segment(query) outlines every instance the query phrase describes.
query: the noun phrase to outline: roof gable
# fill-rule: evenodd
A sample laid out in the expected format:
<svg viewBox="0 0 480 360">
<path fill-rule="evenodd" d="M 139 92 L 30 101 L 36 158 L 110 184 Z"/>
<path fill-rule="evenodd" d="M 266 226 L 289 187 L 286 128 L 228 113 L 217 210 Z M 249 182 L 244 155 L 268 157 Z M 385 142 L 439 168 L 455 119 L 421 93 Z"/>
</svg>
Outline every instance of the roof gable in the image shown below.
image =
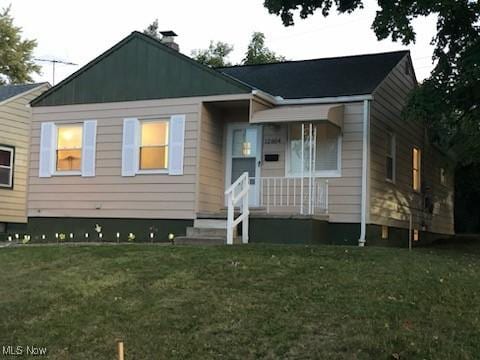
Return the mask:
<svg viewBox="0 0 480 360">
<path fill-rule="evenodd" d="M 219 73 L 169 48 L 150 36 L 137 32 L 133 33 L 51 89 L 32 101 L 32 106 L 48 106 L 82 104 L 171 98 L 246 93 L 252 91 L 249 87 L 229 77 Z"/>
<path fill-rule="evenodd" d="M 4 85 L 0 86 L 0 102 L 3 102 L 9 99 L 17 96 L 34 89 L 42 85 L 47 84 L 45 83 L 33 83 L 31 84 L 22 84 L 8 85 Z"/>
<path fill-rule="evenodd" d="M 398 63 L 401 59 L 408 55 L 410 51 L 399 51 L 394 52 L 308 60 L 283 62 L 279 63 L 257 65 L 237 66 L 216 69 L 220 72 L 237 79 L 255 88 L 276 96 L 280 96 L 286 99 L 317 98 L 372 94 L 376 88 Z"/>
</svg>

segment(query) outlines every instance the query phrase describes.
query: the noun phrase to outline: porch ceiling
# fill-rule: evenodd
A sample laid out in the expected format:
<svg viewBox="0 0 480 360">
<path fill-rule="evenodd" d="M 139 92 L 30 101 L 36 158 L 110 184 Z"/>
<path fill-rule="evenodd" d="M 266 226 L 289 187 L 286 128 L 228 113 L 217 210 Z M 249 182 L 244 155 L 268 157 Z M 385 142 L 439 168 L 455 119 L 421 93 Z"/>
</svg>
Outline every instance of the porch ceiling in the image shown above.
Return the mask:
<svg viewBox="0 0 480 360">
<path fill-rule="evenodd" d="M 336 104 L 322 104 L 320 105 L 307 105 L 285 106 L 278 106 L 274 108 L 260 111 L 253 113 L 251 119 L 250 123 L 280 123 L 295 122 L 318 121 L 328 121 L 337 126 L 343 129 L 344 106 Z"/>
</svg>

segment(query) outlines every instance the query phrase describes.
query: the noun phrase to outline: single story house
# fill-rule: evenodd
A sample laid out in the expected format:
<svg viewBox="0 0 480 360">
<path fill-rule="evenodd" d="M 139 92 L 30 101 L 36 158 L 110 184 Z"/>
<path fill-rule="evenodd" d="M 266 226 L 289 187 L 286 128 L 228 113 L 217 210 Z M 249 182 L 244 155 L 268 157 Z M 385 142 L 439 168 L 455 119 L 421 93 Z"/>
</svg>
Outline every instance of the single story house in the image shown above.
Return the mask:
<svg viewBox="0 0 480 360">
<path fill-rule="evenodd" d="M 167 32 L 161 41 L 138 32 L 134 32 L 72 75 L 31 102 L 33 112 L 28 197 L 29 231 L 35 240 L 53 241 L 61 233 L 71 240 L 126 240 L 167 241 L 169 233 L 180 237 L 179 241 L 225 240 L 226 218 L 229 211 L 244 210 L 250 224 L 237 232 L 247 232 L 249 242 L 368 244 L 392 244 L 407 246 L 410 237 L 421 242 L 453 234 L 453 160 L 430 143 L 422 123 L 403 121 L 401 114 L 409 93 L 417 84 L 409 52 L 405 51 L 212 69 L 181 54 L 173 40 L 174 32 Z M 243 196 L 240 208 L 233 208 L 229 199 Z M 238 191 L 232 195 L 232 183 Z"/>
<path fill-rule="evenodd" d="M 5 237 L 7 233 L 14 233 L 25 232 L 27 220 L 27 195 L 28 157 L 30 138 L 31 112 L 29 105 L 30 101 L 37 97 L 50 86 L 46 83 L 38 84 L 0 85 L 0 240 Z"/>
</svg>

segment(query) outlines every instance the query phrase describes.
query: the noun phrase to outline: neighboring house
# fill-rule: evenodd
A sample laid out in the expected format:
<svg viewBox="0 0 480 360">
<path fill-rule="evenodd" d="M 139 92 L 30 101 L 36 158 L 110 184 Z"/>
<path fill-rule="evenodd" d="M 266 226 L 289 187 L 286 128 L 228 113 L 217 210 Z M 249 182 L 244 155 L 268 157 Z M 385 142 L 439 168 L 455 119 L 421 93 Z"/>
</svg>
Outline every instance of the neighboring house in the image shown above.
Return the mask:
<svg viewBox="0 0 480 360">
<path fill-rule="evenodd" d="M 248 66 L 236 66 L 214 70 L 201 65 L 172 48 L 171 34 L 162 42 L 135 31 L 129 36 L 56 86 L 32 101 L 33 121 L 28 211 L 30 231 L 34 238 L 50 240 L 63 233 L 74 239 L 126 239 L 131 232 L 140 240 L 165 241 L 169 233 L 190 236 L 186 240 L 194 241 L 206 234 L 221 236 L 225 230 L 225 191 L 246 171 L 249 177 L 250 242 L 334 243 L 343 244 L 385 243 L 403 245 L 408 243 L 410 222 L 416 240 L 429 241 L 437 236 L 453 234 L 453 161 L 429 144 L 422 124 L 402 121 L 401 114 L 408 92 L 417 85 L 408 51 Z"/>
<path fill-rule="evenodd" d="M 27 216 L 26 208 L 27 196 L 28 157 L 30 138 L 31 112 L 29 105 L 30 101 L 41 94 L 50 86 L 45 83 L 40 84 L 6 85 L 0 85 L 0 240 L 4 238 L 7 233 L 17 233 L 26 230 Z"/>
</svg>

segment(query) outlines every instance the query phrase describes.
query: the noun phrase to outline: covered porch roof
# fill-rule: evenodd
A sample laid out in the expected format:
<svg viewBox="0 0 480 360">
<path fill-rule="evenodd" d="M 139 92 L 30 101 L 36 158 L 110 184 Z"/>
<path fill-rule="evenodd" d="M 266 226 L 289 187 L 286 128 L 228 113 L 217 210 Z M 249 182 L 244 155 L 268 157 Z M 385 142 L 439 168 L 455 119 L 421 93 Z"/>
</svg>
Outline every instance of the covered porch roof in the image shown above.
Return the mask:
<svg viewBox="0 0 480 360">
<path fill-rule="evenodd" d="M 250 120 L 251 123 L 279 123 L 296 122 L 319 121 L 328 121 L 342 129 L 343 128 L 344 108 L 343 104 L 319 104 L 317 105 L 299 105 L 289 106 L 283 105 L 268 109 L 258 111 L 253 113 Z"/>
</svg>

